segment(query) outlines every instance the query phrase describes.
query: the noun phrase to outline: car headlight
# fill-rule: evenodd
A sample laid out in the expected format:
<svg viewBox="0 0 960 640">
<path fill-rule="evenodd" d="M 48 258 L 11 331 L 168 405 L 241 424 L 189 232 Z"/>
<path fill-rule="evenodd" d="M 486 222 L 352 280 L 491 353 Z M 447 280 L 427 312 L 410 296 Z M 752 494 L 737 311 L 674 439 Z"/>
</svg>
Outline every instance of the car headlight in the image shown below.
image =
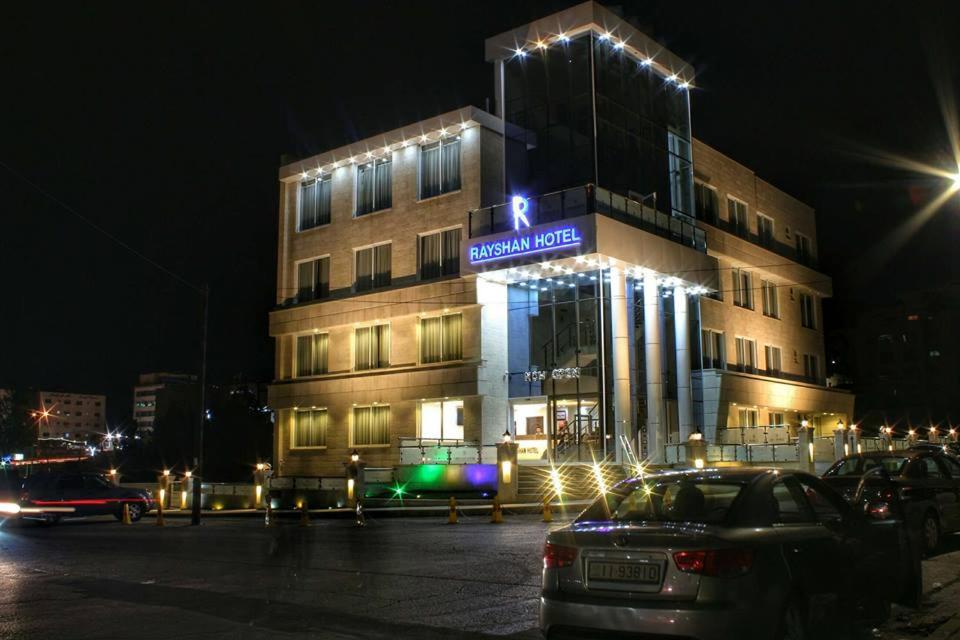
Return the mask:
<svg viewBox="0 0 960 640">
<path fill-rule="evenodd" d="M 19 513 L 21 509 L 19 504 L 15 503 L 7 502 L 0 502 L 0 514 L 11 515 L 15 515 Z"/>
</svg>

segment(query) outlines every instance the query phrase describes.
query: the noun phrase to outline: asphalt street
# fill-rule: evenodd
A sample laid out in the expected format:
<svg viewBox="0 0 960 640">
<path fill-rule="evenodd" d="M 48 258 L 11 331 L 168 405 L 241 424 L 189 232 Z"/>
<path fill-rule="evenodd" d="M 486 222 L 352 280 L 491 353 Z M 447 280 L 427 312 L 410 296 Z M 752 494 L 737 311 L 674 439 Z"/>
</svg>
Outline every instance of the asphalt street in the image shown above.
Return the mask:
<svg viewBox="0 0 960 640">
<path fill-rule="evenodd" d="M 28 524 L 0 529 L 0 638 L 140 638 L 404 638 L 445 639 L 489 637 L 538 638 L 536 619 L 542 542 L 548 526 L 536 516 L 509 516 L 503 525 L 490 524 L 487 516 L 466 516 L 455 527 L 436 517 L 368 519 L 367 527 L 358 530 L 350 519 L 315 519 L 307 529 L 290 519 L 268 530 L 259 519 L 210 518 L 199 528 L 190 527 L 184 519 L 169 519 L 162 529 L 149 520 L 125 527 L 110 519 L 77 520 L 50 527 Z M 928 637 L 954 623 L 960 591 L 960 539 L 947 540 L 945 552 L 924 562 L 926 601 L 921 611 L 896 610 L 894 619 L 873 635 L 884 639 Z"/>
</svg>

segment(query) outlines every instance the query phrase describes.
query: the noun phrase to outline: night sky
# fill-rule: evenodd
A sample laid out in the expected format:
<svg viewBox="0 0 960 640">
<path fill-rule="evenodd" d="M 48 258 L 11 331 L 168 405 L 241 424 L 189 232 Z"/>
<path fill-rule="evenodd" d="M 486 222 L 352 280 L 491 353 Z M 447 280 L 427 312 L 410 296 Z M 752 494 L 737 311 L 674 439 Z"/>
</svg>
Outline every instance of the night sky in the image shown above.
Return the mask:
<svg viewBox="0 0 960 640">
<path fill-rule="evenodd" d="M 481 107 L 492 94 L 492 68 L 483 61 L 483 39 L 574 3 L 484 2 L 221 3 L 194 4 L 68 3 L 7 3 L 0 11 L 0 80 L 4 87 L 0 124 L 0 384 L 107 394 L 111 423 L 128 416 L 137 373 L 151 371 L 198 371 L 202 300 L 197 291 L 128 251 L 66 209 L 70 209 L 194 285 L 211 285 L 210 381 L 271 379 L 274 347 L 267 334 L 267 314 L 275 300 L 278 170 L 282 153 L 297 159 L 471 103 Z M 902 246 L 888 242 L 894 228 L 943 189 L 944 181 L 870 162 L 865 151 L 883 150 L 949 169 L 949 144 L 936 88 L 960 90 L 960 9 L 955 2 L 663 2 L 652 0 L 621 5 L 646 30 L 698 70 L 692 102 L 694 134 L 817 209 L 822 268 L 835 277 L 836 303 L 828 309 L 827 328 L 841 328 L 859 310 L 899 288 L 957 280 L 958 195 Z"/>
</svg>

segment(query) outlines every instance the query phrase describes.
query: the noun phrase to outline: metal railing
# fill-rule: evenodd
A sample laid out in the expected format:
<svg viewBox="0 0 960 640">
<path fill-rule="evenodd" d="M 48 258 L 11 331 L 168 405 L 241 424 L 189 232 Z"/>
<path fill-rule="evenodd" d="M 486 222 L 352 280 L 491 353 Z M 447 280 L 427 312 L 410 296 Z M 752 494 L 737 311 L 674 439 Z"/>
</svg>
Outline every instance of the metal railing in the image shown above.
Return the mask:
<svg viewBox="0 0 960 640">
<path fill-rule="evenodd" d="M 765 237 L 750 232 L 748 227 L 734 224 L 729 221 L 715 217 L 704 216 L 701 219 L 708 224 L 769 250 L 783 257 L 812 268 L 817 268 L 817 261 L 815 257 L 807 253 L 800 253 L 796 247 L 779 241 L 773 238 Z"/>
<path fill-rule="evenodd" d="M 638 201 L 591 184 L 560 191 L 528 197 L 527 216 L 538 224 L 548 223 L 595 213 L 606 216 L 693 248 L 701 252 L 706 252 L 705 232 L 693 223 L 657 210 Z M 469 234 L 470 238 L 509 231 L 513 228 L 513 219 L 510 202 L 474 210 L 469 212 Z"/>
<path fill-rule="evenodd" d="M 496 445 L 483 445 L 477 442 L 451 439 L 437 439 L 421 438 L 407 439 L 400 439 L 399 449 L 401 465 L 423 464 L 459 464 L 496 463 Z"/>
</svg>

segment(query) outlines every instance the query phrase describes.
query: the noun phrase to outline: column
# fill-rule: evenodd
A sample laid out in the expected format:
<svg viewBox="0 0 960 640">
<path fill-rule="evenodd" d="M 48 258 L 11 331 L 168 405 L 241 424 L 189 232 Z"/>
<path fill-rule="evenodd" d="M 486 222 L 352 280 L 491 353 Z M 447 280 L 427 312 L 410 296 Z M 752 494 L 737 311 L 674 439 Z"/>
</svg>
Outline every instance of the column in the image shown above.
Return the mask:
<svg viewBox="0 0 960 640">
<path fill-rule="evenodd" d="M 629 322 L 631 306 L 628 302 L 627 296 L 626 271 L 612 267 L 610 271 L 611 283 L 611 358 L 613 405 L 615 459 L 618 463 L 622 462 L 622 451 L 620 445 L 622 435 L 632 436 L 630 426 L 632 421 L 631 410 Z"/>
<path fill-rule="evenodd" d="M 665 443 L 663 419 L 663 407 L 660 326 L 660 299 L 656 273 L 648 271 L 644 276 L 644 335 L 647 407 L 647 455 L 650 461 L 656 464 L 662 463 L 664 458 L 663 447 Z"/>
<path fill-rule="evenodd" d="M 685 443 L 694 429 L 693 420 L 693 406 L 691 380 L 690 347 L 690 337 L 687 293 L 684 287 L 677 286 L 673 291 L 676 358 L 678 414 L 680 443 Z"/>
</svg>

